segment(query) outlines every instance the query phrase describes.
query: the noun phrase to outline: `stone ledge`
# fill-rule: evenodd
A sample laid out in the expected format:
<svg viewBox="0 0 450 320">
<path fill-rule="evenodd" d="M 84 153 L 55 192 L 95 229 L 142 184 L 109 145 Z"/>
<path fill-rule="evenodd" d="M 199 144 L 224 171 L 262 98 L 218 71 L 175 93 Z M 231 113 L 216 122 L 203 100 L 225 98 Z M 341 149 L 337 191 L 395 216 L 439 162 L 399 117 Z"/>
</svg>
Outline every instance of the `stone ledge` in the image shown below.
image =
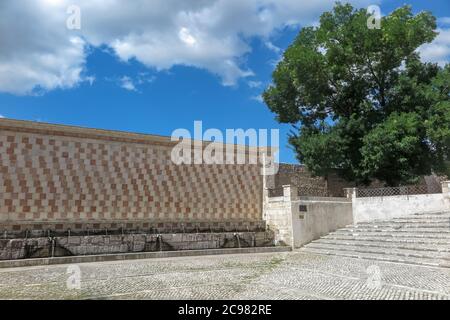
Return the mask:
<svg viewBox="0 0 450 320">
<path fill-rule="evenodd" d="M 195 256 L 235 254 L 256 253 L 289 252 L 293 249 L 287 246 L 279 246 L 277 247 L 259 247 L 243 248 L 221 249 L 193 250 L 156 252 L 133 253 L 115 254 L 98 255 L 82 256 L 73 256 L 48 258 L 13 260 L 0 261 L 0 268 L 8 268 L 34 266 L 62 264 L 71 264 L 95 262 L 120 261 L 125 260 L 143 259 L 163 258 Z"/>
</svg>

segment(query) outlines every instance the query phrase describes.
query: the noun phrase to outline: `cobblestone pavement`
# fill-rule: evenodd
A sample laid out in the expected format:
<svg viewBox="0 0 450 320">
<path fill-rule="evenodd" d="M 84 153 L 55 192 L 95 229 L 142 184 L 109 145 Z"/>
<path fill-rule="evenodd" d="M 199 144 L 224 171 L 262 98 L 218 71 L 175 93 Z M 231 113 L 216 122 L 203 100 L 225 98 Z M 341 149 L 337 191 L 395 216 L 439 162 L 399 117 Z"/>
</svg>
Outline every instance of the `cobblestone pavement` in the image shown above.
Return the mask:
<svg viewBox="0 0 450 320">
<path fill-rule="evenodd" d="M 0 299 L 6 299 L 450 299 L 450 269 L 419 266 L 313 254 L 300 252 L 283 253 L 207 256 L 80 264 L 76 266 L 62 265 L 0 269 Z M 80 287 L 77 289 L 76 273 L 78 269 L 81 273 Z"/>
</svg>

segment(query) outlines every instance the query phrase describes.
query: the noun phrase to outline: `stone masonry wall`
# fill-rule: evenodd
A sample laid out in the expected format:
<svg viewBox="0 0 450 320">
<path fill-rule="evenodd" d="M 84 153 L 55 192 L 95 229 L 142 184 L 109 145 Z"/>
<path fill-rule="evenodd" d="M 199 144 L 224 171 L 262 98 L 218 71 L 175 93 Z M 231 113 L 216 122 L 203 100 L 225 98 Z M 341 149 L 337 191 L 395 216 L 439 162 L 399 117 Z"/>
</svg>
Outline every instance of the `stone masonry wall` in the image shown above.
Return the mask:
<svg viewBox="0 0 450 320">
<path fill-rule="evenodd" d="M 338 176 L 337 172 L 330 175 L 326 178 L 315 176 L 312 175 L 305 166 L 296 164 L 290 164 L 280 163 L 277 175 L 267 177 L 267 186 L 270 190 L 270 196 L 281 196 L 283 191 L 283 185 L 291 185 L 296 187 L 300 196 L 336 197 L 344 197 L 344 188 L 354 187 L 354 184 L 346 181 Z"/>
<path fill-rule="evenodd" d="M 57 229 L 75 228 L 79 229 L 88 223 L 107 223 L 106 228 L 137 221 L 152 223 L 172 221 L 180 222 L 207 221 L 257 221 L 262 219 L 262 180 L 259 165 L 176 165 L 171 160 L 171 150 L 175 143 L 164 137 L 72 127 L 0 119 L 0 229 L 19 231 L 25 227 L 36 229 L 52 226 Z"/>
<path fill-rule="evenodd" d="M 301 165 L 280 163 L 278 173 L 275 175 L 267 177 L 267 187 L 273 191 L 271 191 L 271 196 L 281 196 L 283 193 L 283 185 L 293 185 L 297 187 L 300 194 L 305 195 L 327 196 L 327 185 L 326 180 L 321 177 L 314 177 L 305 167 Z"/>
<path fill-rule="evenodd" d="M 68 256 L 111 254 L 137 252 L 211 249 L 230 248 L 259 247 L 273 246 L 273 233 L 269 231 L 265 232 L 218 233 L 171 234 L 163 234 L 159 235 L 153 234 L 113 235 L 79 236 L 71 236 L 47 238 L 48 237 L 21 239 L 0 239 L 0 260 L 8 260 L 30 258 L 38 258 Z"/>
</svg>

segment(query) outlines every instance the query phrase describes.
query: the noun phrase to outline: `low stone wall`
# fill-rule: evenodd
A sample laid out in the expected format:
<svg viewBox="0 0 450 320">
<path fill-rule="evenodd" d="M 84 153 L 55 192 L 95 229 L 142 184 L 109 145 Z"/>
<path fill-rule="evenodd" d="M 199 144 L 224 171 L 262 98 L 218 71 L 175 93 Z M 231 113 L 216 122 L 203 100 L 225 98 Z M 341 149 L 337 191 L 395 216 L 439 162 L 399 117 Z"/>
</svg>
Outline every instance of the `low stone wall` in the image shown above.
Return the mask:
<svg viewBox="0 0 450 320">
<path fill-rule="evenodd" d="M 33 266 L 64 264 L 76 264 L 83 263 L 104 262 L 111 261 L 115 262 L 120 261 L 142 259 L 154 259 L 197 256 L 216 255 L 230 255 L 256 253 L 273 253 L 288 252 L 292 250 L 292 247 L 282 246 L 273 246 L 269 247 L 257 247 L 237 248 L 219 249 L 197 250 L 171 251 L 143 252 L 93 255 L 57 257 L 49 258 L 24 259 L 8 260 L 0 260 L 0 268 L 28 267 Z"/>
<path fill-rule="evenodd" d="M 354 223 L 378 220 L 384 220 L 414 214 L 440 212 L 450 211 L 450 197 L 446 196 L 443 194 L 426 194 L 422 195 L 407 195 L 380 197 L 353 198 L 353 217 Z"/>
<path fill-rule="evenodd" d="M 274 232 L 275 242 L 280 243 L 294 247 L 300 247 L 322 236 L 352 223 L 352 203 L 350 199 L 344 198 L 320 197 L 299 197 L 297 188 L 293 186 L 284 186 L 283 197 L 268 197 L 266 192 L 264 207 L 264 217 L 269 228 Z"/>
<path fill-rule="evenodd" d="M 311 197 L 292 202 L 292 227 L 293 231 L 294 247 L 300 247 L 310 242 L 330 233 L 353 223 L 352 212 L 352 202 L 345 198 L 322 198 L 318 197 L 314 198 Z"/>
<path fill-rule="evenodd" d="M 8 260 L 34 258 L 109 254 L 143 252 L 186 250 L 195 250 L 229 248 L 262 247 L 272 246 L 274 243 L 273 233 L 268 231 L 261 232 L 218 233 L 172 234 L 159 234 L 110 235 L 84 236 L 46 237 L 22 239 L 0 239 L 0 260 Z"/>
</svg>

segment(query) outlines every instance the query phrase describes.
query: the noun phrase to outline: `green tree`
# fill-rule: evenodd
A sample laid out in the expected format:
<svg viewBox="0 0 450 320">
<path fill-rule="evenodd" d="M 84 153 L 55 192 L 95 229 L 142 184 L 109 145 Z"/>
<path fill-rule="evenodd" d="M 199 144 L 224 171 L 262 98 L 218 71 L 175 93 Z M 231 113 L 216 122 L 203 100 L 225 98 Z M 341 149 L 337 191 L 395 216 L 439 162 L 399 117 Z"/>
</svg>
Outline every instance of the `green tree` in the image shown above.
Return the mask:
<svg viewBox="0 0 450 320">
<path fill-rule="evenodd" d="M 264 100 L 279 122 L 292 124 L 295 129 L 290 137 L 290 142 L 295 148 L 298 160 L 304 164 L 316 175 L 324 176 L 337 167 L 345 179 L 362 184 L 378 179 L 392 185 L 414 182 L 420 175 L 445 172 L 449 168 L 450 150 L 450 66 L 442 68 L 435 64 L 421 62 L 418 49 L 421 45 L 432 42 L 436 35 L 436 19 L 428 11 L 413 15 L 410 6 L 401 7 L 381 19 L 381 29 L 372 29 L 367 26 L 369 15 L 365 9 L 356 10 L 350 5 L 337 3 L 333 11 L 322 13 L 319 26 L 303 28 L 293 43 L 287 50 L 273 73 L 273 84 L 267 88 L 263 95 Z"/>
</svg>

